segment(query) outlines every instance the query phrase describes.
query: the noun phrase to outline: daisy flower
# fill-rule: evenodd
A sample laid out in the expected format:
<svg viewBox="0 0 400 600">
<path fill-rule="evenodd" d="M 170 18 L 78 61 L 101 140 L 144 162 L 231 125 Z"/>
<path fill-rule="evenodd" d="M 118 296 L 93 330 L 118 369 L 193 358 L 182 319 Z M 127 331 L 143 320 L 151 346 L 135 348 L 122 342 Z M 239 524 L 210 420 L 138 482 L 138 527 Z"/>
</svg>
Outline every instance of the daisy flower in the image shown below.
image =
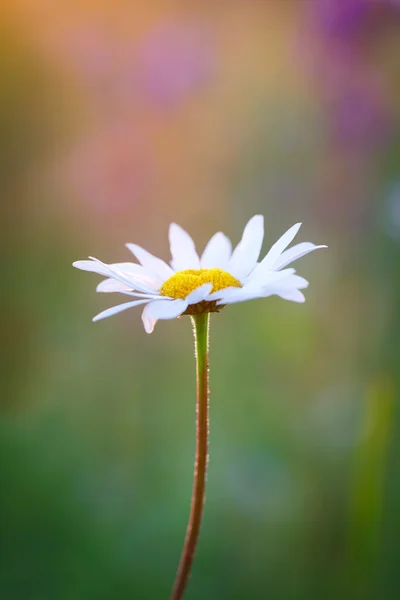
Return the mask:
<svg viewBox="0 0 400 600">
<path fill-rule="evenodd" d="M 205 489 L 208 458 L 209 406 L 209 328 L 210 314 L 218 311 L 225 305 L 273 295 L 296 302 L 304 302 L 305 298 L 301 290 L 308 286 L 308 281 L 295 274 L 295 269 L 286 267 L 299 258 L 323 246 L 317 246 L 309 242 L 300 243 L 287 249 L 297 233 L 301 224 L 294 225 L 274 244 L 264 258 L 258 262 L 264 235 L 263 216 L 255 215 L 246 225 L 241 240 L 233 251 L 230 240 L 221 232 L 215 234 L 209 241 L 200 257 L 189 234 L 175 223 L 170 226 L 169 237 L 172 258 L 170 265 L 135 244 L 126 244 L 139 263 L 130 262 L 106 264 L 94 258 L 73 263 L 75 267 L 102 275 L 106 278 L 97 287 L 98 292 L 117 292 L 137 299 L 107 309 L 93 318 L 94 322 L 138 305 L 144 305 L 142 318 L 146 332 L 151 334 L 158 319 L 170 319 L 190 314 L 193 324 L 195 346 L 197 383 L 196 390 L 196 450 L 192 499 L 188 526 L 171 600 L 182 600 L 189 578 L 199 535 L 205 497 Z"/>
<path fill-rule="evenodd" d="M 308 281 L 295 273 L 295 269 L 285 267 L 314 250 L 327 247 L 306 242 L 299 243 L 287 249 L 299 230 L 301 223 L 294 225 L 274 244 L 263 259 L 258 262 L 264 235 L 263 215 L 256 215 L 250 219 L 245 228 L 241 240 L 233 251 L 230 240 L 221 232 L 216 233 L 208 242 L 200 257 L 191 236 L 175 223 L 170 224 L 169 237 L 172 260 L 169 264 L 134 243 L 125 244 L 139 263 L 129 262 L 106 264 L 95 258 L 73 262 L 78 269 L 94 272 L 107 278 L 97 285 L 97 292 L 116 292 L 138 299 L 111 307 L 94 317 L 94 322 L 139 305 L 145 305 L 142 316 L 145 331 L 150 334 L 159 319 L 171 319 L 186 315 L 194 315 L 219 311 L 224 305 L 275 295 L 294 302 L 304 302 L 305 298 L 301 290 L 308 286 Z"/>
</svg>

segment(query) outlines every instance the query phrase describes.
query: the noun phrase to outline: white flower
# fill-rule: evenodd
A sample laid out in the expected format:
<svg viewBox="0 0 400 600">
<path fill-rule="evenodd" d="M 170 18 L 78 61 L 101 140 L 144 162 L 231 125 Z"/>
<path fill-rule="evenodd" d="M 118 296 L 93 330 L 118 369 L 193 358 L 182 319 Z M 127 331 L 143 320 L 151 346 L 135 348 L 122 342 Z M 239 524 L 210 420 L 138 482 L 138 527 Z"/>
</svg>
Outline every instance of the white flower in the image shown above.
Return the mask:
<svg viewBox="0 0 400 600">
<path fill-rule="evenodd" d="M 305 302 L 305 297 L 300 290 L 308 287 L 308 281 L 296 274 L 293 268 L 285 268 L 295 260 L 319 248 L 326 248 L 327 246 L 303 242 L 286 249 L 299 230 L 301 223 L 294 225 L 273 245 L 262 261 L 258 262 L 264 235 L 263 217 L 257 214 L 247 223 L 241 240 L 233 251 L 230 240 L 220 231 L 209 240 L 200 258 L 197 253 L 192 237 L 175 223 L 170 224 L 169 237 L 172 259 L 170 265 L 135 244 L 127 244 L 128 249 L 132 252 L 140 264 L 130 262 L 106 264 L 93 257 L 89 260 L 73 262 L 73 266 L 86 271 L 92 271 L 106 277 L 97 287 L 97 292 L 118 292 L 138 299 L 109 308 L 94 317 L 94 322 L 138 305 L 145 304 L 142 317 L 146 332 L 151 334 L 158 319 L 172 319 L 185 314 L 193 315 L 205 312 L 217 312 L 223 305 L 276 295 L 295 302 Z"/>
</svg>

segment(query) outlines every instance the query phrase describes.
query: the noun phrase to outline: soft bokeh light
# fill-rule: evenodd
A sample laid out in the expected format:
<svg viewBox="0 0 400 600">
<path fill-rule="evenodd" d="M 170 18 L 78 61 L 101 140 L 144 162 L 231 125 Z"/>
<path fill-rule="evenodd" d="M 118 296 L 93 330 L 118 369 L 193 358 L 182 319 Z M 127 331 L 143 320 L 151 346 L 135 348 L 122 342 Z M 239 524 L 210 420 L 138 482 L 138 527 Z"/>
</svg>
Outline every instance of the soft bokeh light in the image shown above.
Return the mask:
<svg viewBox="0 0 400 600">
<path fill-rule="evenodd" d="M 93 255 L 108 262 L 130 260 L 125 242 L 134 242 L 168 259 L 167 228 L 174 220 L 192 233 L 200 251 L 212 234 L 221 229 L 236 243 L 248 218 L 257 212 L 266 215 L 266 248 L 296 221 L 304 222 L 297 239 L 329 244 L 329 250 L 304 258 L 297 268 L 311 283 L 304 306 L 273 298 L 230 306 L 211 318 L 211 454 L 205 518 L 187 600 L 225 600 L 338 598 L 388 600 L 399 595 L 400 472 L 396 463 L 399 449 L 400 331 L 400 3 L 396 0 L 285 0 L 214 2 L 149 2 L 19 0 L 2 5 L 0 129 L 5 303 L 2 410 L 0 423 L 2 548 L 0 596 L 8 600 L 167 599 L 173 581 L 188 517 L 194 448 L 195 394 L 191 328 L 188 318 L 159 323 L 151 337 L 143 332 L 139 308 L 93 325 L 90 318 L 113 302 L 94 291 L 98 279 L 72 269 L 71 262 Z"/>
</svg>

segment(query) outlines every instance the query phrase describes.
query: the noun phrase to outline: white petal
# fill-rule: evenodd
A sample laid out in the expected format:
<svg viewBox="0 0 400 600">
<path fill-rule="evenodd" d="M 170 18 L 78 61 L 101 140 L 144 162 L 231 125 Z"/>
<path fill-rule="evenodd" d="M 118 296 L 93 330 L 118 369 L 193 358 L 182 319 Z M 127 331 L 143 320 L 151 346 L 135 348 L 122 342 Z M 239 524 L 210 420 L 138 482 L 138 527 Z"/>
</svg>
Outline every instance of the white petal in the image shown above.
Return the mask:
<svg viewBox="0 0 400 600">
<path fill-rule="evenodd" d="M 279 269 L 283 268 L 294 261 L 317 249 L 326 248 L 328 247 L 325 245 L 315 245 L 309 242 L 302 242 L 284 251 L 278 259 L 275 264 L 273 268 L 275 269 Z"/>
<path fill-rule="evenodd" d="M 171 265 L 175 271 L 179 271 L 189 269 L 200 269 L 200 261 L 191 236 L 178 225 L 174 223 L 170 224 L 169 235 L 170 247 L 172 258 Z"/>
<path fill-rule="evenodd" d="M 214 301 L 219 299 L 223 297 L 226 290 L 237 289 L 239 288 L 232 287 L 228 287 L 220 290 L 219 291 L 210 293 L 207 298 L 208 301 Z"/>
<path fill-rule="evenodd" d="M 145 293 L 153 293 L 159 289 L 159 285 L 151 278 L 144 267 L 131 263 L 122 263 L 106 264 L 93 257 L 89 257 L 94 261 L 109 271 L 106 274 L 125 284 L 129 287 Z"/>
<path fill-rule="evenodd" d="M 281 271 L 268 271 L 265 273 L 261 272 L 258 277 L 251 276 L 245 281 L 244 287 L 255 284 L 262 288 L 266 288 L 272 284 L 276 284 L 281 281 L 295 274 L 295 268 L 289 268 Z"/>
<path fill-rule="evenodd" d="M 233 287 L 228 287 L 212 293 L 207 298 L 208 301 L 221 300 L 219 304 L 223 303 L 225 298 L 240 298 L 238 301 L 259 297 L 264 297 L 264 293 L 271 285 L 273 289 L 281 285 L 281 281 L 291 277 L 295 273 L 295 269 L 291 268 L 278 272 L 270 271 L 266 276 L 252 280 L 244 284 L 242 288 Z M 305 281 L 302 277 L 298 279 Z"/>
<path fill-rule="evenodd" d="M 243 235 L 241 240 L 233 252 L 228 264 L 227 270 L 235 277 L 240 280 L 244 279 L 254 268 L 257 262 L 260 253 L 264 235 L 263 215 L 256 215 L 248 222 L 244 230 Z"/>
<path fill-rule="evenodd" d="M 225 270 L 227 269 L 228 262 L 230 258 L 232 250 L 232 246 L 230 240 L 222 232 L 218 232 L 210 239 L 205 248 L 201 257 L 200 263 L 202 268 L 219 268 Z"/>
<path fill-rule="evenodd" d="M 128 286 L 112 278 L 109 278 L 102 281 L 97 285 L 96 290 L 98 292 L 105 292 L 107 293 L 129 291 L 133 288 Z"/>
<path fill-rule="evenodd" d="M 141 265 L 136 264 L 131 262 L 125 262 L 121 263 L 115 263 L 108 265 L 113 269 L 133 279 L 150 293 L 153 292 L 158 291 L 161 285 L 153 273 L 148 269 Z"/>
<path fill-rule="evenodd" d="M 138 300 L 121 304 L 107 309 L 103 311 L 97 315 L 93 318 L 93 322 L 109 317 L 123 311 L 135 306 L 149 302 L 149 299 L 143 300 Z"/>
<path fill-rule="evenodd" d="M 299 290 L 308 287 L 309 282 L 303 278 L 296 275 L 290 276 L 281 281 L 278 281 L 267 286 L 263 290 L 262 297 L 269 297 L 273 295 L 276 295 L 287 298 L 285 297 L 292 292 L 296 293 Z"/>
<path fill-rule="evenodd" d="M 157 294 L 148 294 L 140 292 L 136 292 L 132 291 L 132 286 L 128 286 L 114 279 L 110 278 L 99 283 L 96 289 L 97 292 L 101 292 L 110 293 L 116 292 L 141 298 L 147 298 L 152 299 L 157 298 L 161 295 Z"/>
<path fill-rule="evenodd" d="M 259 282 L 261 281 L 257 280 L 244 285 L 242 288 L 233 287 L 225 288 L 223 291 L 222 289 L 223 295 L 218 297 L 220 298 L 217 304 L 228 303 L 241 302 L 247 300 L 260 297 L 263 295 L 264 287 L 264 282 Z M 212 294 L 212 298 L 215 294 Z"/>
<path fill-rule="evenodd" d="M 164 283 L 165 280 L 174 275 L 174 271 L 166 262 L 159 258 L 153 255 L 144 249 L 139 246 L 135 244 L 128 243 L 126 246 L 134 255 L 143 266 L 151 271 L 159 279 L 160 283 Z"/>
<path fill-rule="evenodd" d="M 251 274 L 250 278 L 257 277 L 263 273 L 273 269 L 275 264 L 278 260 L 281 254 L 294 238 L 298 231 L 302 223 L 298 223 L 289 229 L 271 248 L 265 257 L 261 262 L 254 270 Z"/>
<path fill-rule="evenodd" d="M 73 266 L 81 270 L 89 271 L 90 272 L 94 272 L 104 276 L 110 276 L 110 270 L 104 267 L 100 264 L 91 260 L 82 260 L 80 261 L 74 261 Z"/>
<path fill-rule="evenodd" d="M 149 303 L 144 309 L 142 315 L 142 319 L 146 333 L 151 333 L 154 329 L 154 327 L 158 319 L 172 319 L 181 315 L 186 309 L 188 305 L 187 301 L 182 299 L 170 300 L 161 299 L 163 300 L 155 300 Z"/>
<path fill-rule="evenodd" d="M 286 281 L 294 277 L 295 270 L 291 268 L 278 272 L 269 272 L 267 277 L 258 278 L 247 283 L 241 288 L 232 287 L 221 290 L 222 294 L 218 296 L 218 291 L 212 294 L 207 298 L 210 300 L 219 298 L 218 305 L 223 304 L 230 304 L 263 297 L 267 297 L 279 291 L 288 289 L 292 290 L 294 287 L 293 281 L 291 287 L 285 286 Z M 301 284 L 307 281 L 299 277 L 295 281 Z"/>
<path fill-rule="evenodd" d="M 309 242 L 300 242 L 282 252 L 282 253 L 274 264 L 273 267 L 274 269 L 279 268 L 278 266 L 281 262 L 285 262 L 281 259 L 286 259 L 286 257 L 292 257 L 290 256 L 308 249 L 316 247 L 315 246 L 315 245 Z"/>
<path fill-rule="evenodd" d="M 185 299 L 188 305 L 195 304 L 202 301 L 206 298 L 208 299 L 208 297 L 212 289 L 213 285 L 212 283 L 207 283 L 200 286 L 190 293 Z"/>
<path fill-rule="evenodd" d="M 160 296 L 160 294 L 150 294 L 138 292 L 126 291 L 121 291 L 122 294 L 140 298 L 145 298 L 153 300 L 154 299 L 161 299 L 159 298 L 168 299 L 174 299 L 167 296 Z"/>
<path fill-rule="evenodd" d="M 293 290 L 288 290 L 277 292 L 276 291 L 276 295 L 280 296 L 283 299 L 288 300 L 299 303 L 303 303 L 305 302 L 305 298 L 303 294 L 300 290 L 296 289 L 291 289 Z"/>
<path fill-rule="evenodd" d="M 241 302 L 258 298 L 262 296 L 262 292 L 260 288 L 253 286 L 246 286 L 242 288 L 231 287 L 225 289 L 222 297 L 217 301 L 217 305 L 238 303 Z"/>
<path fill-rule="evenodd" d="M 283 289 L 291 289 L 295 288 L 300 289 L 304 289 L 309 286 L 309 282 L 304 278 L 300 276 L 296 275 L 290 275 L 282 280 L 277 282 L 273 284 L 278 288 Z"/>
<path fill-rule="evenodd" d="M 74 267 L 84 270 L 97 273 L 101 275 L 113 278 L 125 285 L 130 289 L 133 288 L 146 293 L 152 293 L 158 290 L 158 284 L 151 279 L 146 271 L 142 266 L 131 263 L 117 263 L 109 265 L 93 257 L 88 257 L 92 260 L 84 261 L 77 261 L 73 263 Z"/>
</svg>

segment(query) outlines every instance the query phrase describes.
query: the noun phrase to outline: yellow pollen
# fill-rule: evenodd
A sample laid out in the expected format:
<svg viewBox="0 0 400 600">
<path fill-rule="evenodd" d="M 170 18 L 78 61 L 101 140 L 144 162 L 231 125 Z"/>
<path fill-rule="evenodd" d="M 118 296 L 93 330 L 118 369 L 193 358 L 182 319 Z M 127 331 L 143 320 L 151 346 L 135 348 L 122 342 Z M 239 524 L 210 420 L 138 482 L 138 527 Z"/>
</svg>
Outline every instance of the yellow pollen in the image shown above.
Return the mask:
<svg viewBox="0 0 400 600">
<path fill-rule="evenodd" d="M 211 268 L 213 269 L 184 270 L 176 273 L 164 282 L 160 290 L 161 295 L 171 297 L 177 299 L 184 299 L 190 293 L 200 286 L 206 283 L 212 283 L 213 286 L 211 292 L 215 292 L 228 287 L 242 287 L 241 283 L 234 277 L 230 274 L 218 268 Z"/>
</svg>

